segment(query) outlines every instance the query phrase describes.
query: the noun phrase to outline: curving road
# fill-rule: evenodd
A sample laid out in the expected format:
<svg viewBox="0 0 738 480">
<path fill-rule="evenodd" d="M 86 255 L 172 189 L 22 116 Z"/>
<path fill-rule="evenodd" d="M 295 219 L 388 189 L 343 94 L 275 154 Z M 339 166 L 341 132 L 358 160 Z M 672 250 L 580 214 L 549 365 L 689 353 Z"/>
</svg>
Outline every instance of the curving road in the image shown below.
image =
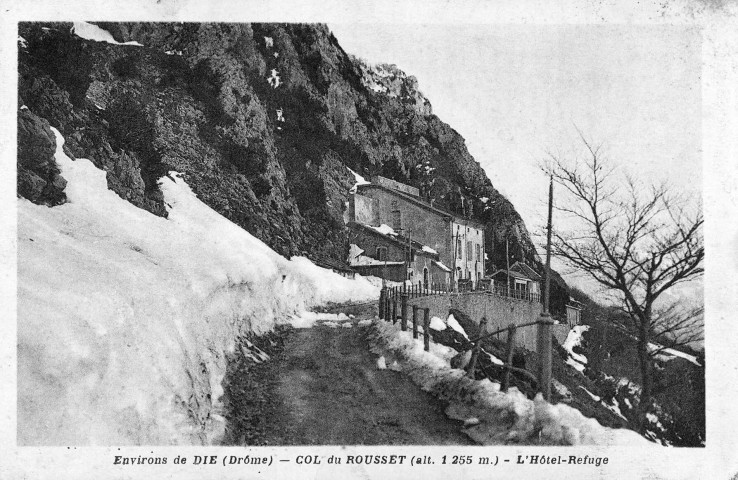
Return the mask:
<svg viewBox="0 0 738 480">
<path fill-rule="evenodd" d="M 241 394 L 231 392 L 230 434 L 227 443 L 271 445 L 362 445 L 392 444 L 409 445 L 469 445 L 471 441 L 461 430 L 461 423 L 445 417 L 443 403 L 422 390 L 401 373 L 377 369 L 377 357 L 369 351 L 365 340 L 366 328 L 358 326 L 358 319 L 351 321 L 352 328 L 333 328 L 320 324 L 308 329 L 283 332 L 281 353 L 270 361 L 252 367 L 236 376 L 246 385 L 230 389 Z"/>
</svg>

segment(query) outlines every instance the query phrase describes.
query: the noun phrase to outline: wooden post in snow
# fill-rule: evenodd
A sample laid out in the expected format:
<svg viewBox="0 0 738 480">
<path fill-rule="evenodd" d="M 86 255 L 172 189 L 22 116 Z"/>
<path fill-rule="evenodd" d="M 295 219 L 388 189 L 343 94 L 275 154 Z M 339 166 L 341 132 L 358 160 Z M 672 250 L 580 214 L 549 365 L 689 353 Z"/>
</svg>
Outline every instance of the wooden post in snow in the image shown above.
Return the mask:
<svg viewBox="0 0 738 480">
<path fill-rule="evenodd" d="M 515 324 L 511 323 L 508 327 L 507 346 L 506 351 L 505 368 L 505 372 L 501 388 L 503 392 L 507 391 L 509 387 L 512 362 L 513 360 L 514 346 L 515 340 L 516 328 Z"/>
<path fill-rule="evenodd" d="M 474 346 L 474 347 L 467 371 L 467 376 L 472 379 L 474 379 L 476 365 L 481 348 L 481 340 L 478 340 Z M 478 336 L 482 336 L 486 329 L 487 320 L 486 317 L 482 317 L 479 327 L 479 332 Z"/>
<path fill-rule="evenodd" d="M 378 314 L 380 319 L 384 319 L 385 317 L 385 311 L 386 293 L 386 289 L 387 288 L 383 287 L 380 291 L 379 304 L 379 312 Z"/>
<path fill-rule="evenodd" d="M 419 308 L 416 304 L 412 306 L 413 310 L 412 322 L 413 324 L 413 338 L 416 339 L 418 338 L 418 312 Z"/>
<path fill-rule="evenodd" d="M 429 352 L 430 336 L 430 308 L 424 308 L 424 350 Z"/>
<path fill-rule="evenodd" d="M 408 293 L 403 293 L 401 299 L 401 330 L 406 332 L 407 328 L 408 305 L 407 303 L 408 297 Z"/>
</svg>

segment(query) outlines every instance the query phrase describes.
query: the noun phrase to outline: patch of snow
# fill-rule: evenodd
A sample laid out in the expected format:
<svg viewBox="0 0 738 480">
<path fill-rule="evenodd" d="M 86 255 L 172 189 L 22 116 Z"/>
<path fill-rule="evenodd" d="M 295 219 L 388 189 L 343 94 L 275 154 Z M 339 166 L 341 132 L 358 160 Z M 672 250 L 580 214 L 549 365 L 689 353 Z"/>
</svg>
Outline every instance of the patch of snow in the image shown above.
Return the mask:
<svg viewBox="0 0 738 480">
<path fill-rule="evenodd" d="M 392 364 L 387 368 L 390 370 L 399 372 L 403 370 L 397 361 L 398 360 L 394 360 Z"/>
<path fill-rule="evenodd" d="M 437 266 L 442 270 L 447 272 L 451 272 L 451 269 L 441 262 L 442 261 L 437 261 L 433 260 L 433 263 Z"/>
<path fill-rule="evenodd" d="M 454 330 L 462 335 L 468 340 L 469 338 L 464 330 L 452 314 L 451 313 L 447 319 L 446 324 Z"/>
<path fill-rule="evenodd" d="M 472 417 L 465 420 L 464 421 L 464 427 L 467 428 L 473 426 L 479 425 L 480 424 L 480 420 L 476 417 Z"/>
<path fill-rule="evenodd" d="M 567 351 L 569 356 L 567 359 L 566 363 L 582 373 L 585 368 L 583 364 L 588 364 L 588 359 L 584 356 L 573 351 L 574 347 L 579 346 L 582 340 L 582 334 L 590 328 L 586 325 L 579 325 L 572 328 L 569 332 L 567 338 L 562 347 Z"/>
<path fill-rule="evenodd" d="M 573 359 L 573 358 L 569 357 L 566 361 L 566 364 L 572 367 L 578 371 L 582 373 L 584 372 L 585 366 Z"/>
<path fill-rule="evenodd" d="M 398 235 L 391 227 L 385 224 L 383 224 L 378 227 L 369 225 L 367 225 L 367 226 L 385 235 L 396 236 Z"/>
<path fill-rule="evenodd" d="M 342 328 L 351 328 L 354 326 L 350 323 L 344 323 L 340 326 L 342 326 Z"/>
<path fill-rule="evenodd" d="M 27 42 L 24 37 L 23 37 L 19 35 L 17 37 L 17 42 L 21 48 L 27 48 Z"/>
<path fill-rule="evenodd" d="M 22 105 L 19 109 L 20 110 L 28 110 L 28 107 L 26 105 Z"/>
<path fill-rule="evenodd" d="M 164 52 L 168 55 L 173 55 L 182 56 L 183 52 L 180 50 L 169 50 Z"/>
<path fill-rule="evenodd" d="M 267 79 L 267 81 L 272 88 L 277 88 L 281 83 L 281 79 L 277 70 L 272 68 L 270 76 Z"/>
<path fill-rule="evenodd" d="M 427 252 L 433 254 L 438 254 L 438 252 L 430 247 L 423 244 L 422 251 Z"/>
<path fill-rule="evenodd" d="M 339 328 L 341 324 L 338 323 L 333 321 L 326 321 L 319 324 L 320 325 L 325 326 L 331 328 Z"/>
<path fill-rule="evenodd" d="M 480 197 L 479 199 L 481 202 L 486 204 L 489 200 L 489 198 L 487 197 Z"/>
<path fill-rule="evenodd" d="M 265 46 L 265 48 L 271 48 L 274 46 L 273 39 L 273 38 L 268 36 L 264 36 Z"/>
<path fill-rule="evenodd" d="M 287 260 L 268 246 L 202 203 L 177 173 L 161 179 L 160 186 L 170 214 L 164 219 L 132 205 L 107 188 L 106 173 L 85 159 L 70 160 L 63 152 L 64 138 L 52 128 L 57 140 L 55 158 L 66 181 L 68 203 L 51 209 L 17 198 L 17 396 L 17 441 L 19 445 L 217 444 L 224 431 L 224 421 L 216 414 L 221 408 L 227 354 L 238 348 L 236 340 L 250 334 L 263 334 L 296 313 L 327 302 L 376 300 L 380 290 L 362 278 L 349 280 L 299 257 Z M 249 354 L 263 361 L 264 353 L 250 348 Z"/>
<path fill-rule="evenodd" d="M 604 400 L 600 402 L 602 406 L 603 406 L 624 420 L 628 420 L 622 413 L 620 409 L 619 403 L 616 398 L 613 398 L 613 403 L 612 405 L 605 402 Z"/>
<path fill-rule="evenodd" d="M 585 391 L 593 400 L 598 402 L 601 401 L 601 397 L 595 395 L 584 387 L 580 385 L 579 388 Z"/>
<path fill-rule="evenodd" d="M 372 320 L 368 319 L 364 319 L 366 320 L 360 320 L 358 323 L 359 326 L 364 327 L 372 324 Z"/>
<path fill-rule="evenodd" d="M 348 169 L 353 175 L 355 179 L 355 182 L 353 186 L 350 190 L 350 193 L 355 193 L 358 186 L 361 185 L 369 184 L 372 182 L 367 181 L 364 177 L 360 175 L 351 169 L 347 167 Z"/>
<path fill-rule="evenodd" d="M 73 26 L 71 29 L 71 33 L 83 39 L 112 44 L 116 45 L 139 46 L 144 46 L 135 41 L 123 42 L 123 43 L 116 41 L 110 33 L 96 25 L 85 22 L 74 22 Z"/>
<path fill-rule="evenodd" d="M 399 327 L 388 322 L 375 322 L 370 336 L 371 350 L 378 355 L 390 354 L 400 360 L 403 371 L 424 390 L 450 403 L 446 411 L 447 416 L 463 421 L 475 417 L 481 421 L 478 425 L 465 431 L 473 440 L 485 445 L 512 443 L 522 444 L 535 442 L 556 445 L 636 445 L 648 448 L 651 444 L 631 430 L 607 428 L 568 405 L 564 404 L 551 405 L 539 395 L 531 401 L 515 387 L 504 393 L 499 391 L 499 385 L 486 379 L 479 381 L 468 378 L 463 370 L 451 369 L 446 356 L 435 351 L 431 342 L 431 352 L 424 352 L 422 343 L 412 338 L 411 332 L 402 332 Z"/>
<path fill-rule="evenodd" d="M 665 431 L 665 427 L 661 424 L 660 419 L 653 413 L 650 412 L 646 414 L 646 416 L 647 420 L 656 427 L 659 431 L 663 432 Z"/>
<path fill-rule="evenodd" d="M 356 257 L 349 260 L 349 265 L 354 266 L 369 266 L 400 265 L 404 265 L 404 262 L 396 261 L 381 261 L 368 256 L 363 255 L 359 255 Z"/>
<path fill-rule="evenodd" d="M 437 331 L 441 331 L 446 330 L 447 326 L 443 321 L 443 320 L 436 316 L 432 316 L 429 327 Z"/>
<path fill-rule="evenodd" d="M 387 368 L 386 363 L 386 361 L 384 356 L 380 356 L 377 360 L 376 362 L 377 368 L 381 370 L 385 370 Z"/>
<path fill-rule="evenodd" d="M 570 391 L 567 387 L 557 380 L 556 379 L 552 379 L 552 385 L 555 391 L 560 395 L 568 399 L 571 399 L 572 395 Z"/>
<path fill-rule="evenodd" d="M 481 349 L 482 353 L 486 354 L 492 363 L 496 365 L 504 365 L 504 362 L 494 355 L 488 352 L 483 349 Z"/>
<path fill-rule="evenodd" d="M 302 312 L 298 314 L 289 316 L 289 323 L 295 328 L 301 329 L 304 328 L 310 328 L 314 326 L 316 322 L 330 321 L 336 323 L 334 322 L 349 320 L 349 318 L 343 313 L 336 314 L 334 313 L 310 312 Z"/>
<path fill-rule="evenodd" d="M 667 361 L 671 360 L 676 357 L 684 359 L 698 366 L 703 366 L 697 361 L 697 357 L 680 351 L 675 349 L 669 348 L 665 348 L 658 353 L 656 357 L 663 361 Z M 649 351 L 653 352 L 658 349 L 662 348 L 662 346 L 654 343 L 649 343 Z"/>
</svg>

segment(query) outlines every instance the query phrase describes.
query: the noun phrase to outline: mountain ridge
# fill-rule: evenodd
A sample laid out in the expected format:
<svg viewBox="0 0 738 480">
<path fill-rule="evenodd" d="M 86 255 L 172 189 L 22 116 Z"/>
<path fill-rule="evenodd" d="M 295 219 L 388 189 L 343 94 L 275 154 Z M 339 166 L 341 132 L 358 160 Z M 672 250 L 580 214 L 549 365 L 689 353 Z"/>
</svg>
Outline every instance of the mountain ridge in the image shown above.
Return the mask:
<svg viewBox="0 0 738 480">
<path fill-rule="evenodd" d="M 369 65 L 344 51 L 325 24 L 96 23 L 118 42 L 139 42 L 143 47 L 118 45 L 82 39 L 73 33 L 73 23 L 19 24 L 19 104 L 30 109 L 19 117 L 45 120 L 66 136 L 68 154 L 88 158 L 107 171 L 109 188 L 130 202 L 159 216 L 167 215 L 156 181 L 170 171 L 180 172 L 205 203 L 272 246 L 281 255 L 327 255 L 344 261 L 348 247 L 342 215 L 354 180 L 349 168 L 367 177 L 381 175 L 419 188 L 423 196 L 442 208 L 486 223 L 488 268 L 505 266 L 505 242 L 508 238 L 511 261 L 523 260 L 541 270 L 542 266 L 523 220 L 509 201 L 497 191 L 477 161 L 469 154 L 462 136 L 432 113 L 431 103 L 421 94 L 416 79 L 392 65 Z M 54 172 L 38 175 L 19 160 L 19 193 L 46 202 L 40 191 L 20 188 L 21 179 L 34 174 L 53 186 Z M 27 145 L 44 130 L 39 127 L 18 138 Z"/>
</svg>

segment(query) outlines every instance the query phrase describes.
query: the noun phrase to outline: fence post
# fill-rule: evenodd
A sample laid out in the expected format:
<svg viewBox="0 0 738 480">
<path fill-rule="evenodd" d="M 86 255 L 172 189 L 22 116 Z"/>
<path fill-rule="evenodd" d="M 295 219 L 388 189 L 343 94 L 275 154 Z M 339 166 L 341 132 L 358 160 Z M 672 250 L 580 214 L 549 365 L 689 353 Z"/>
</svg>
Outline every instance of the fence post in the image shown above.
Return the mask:
<svg viewBox="0 0 738 480">
<path fill-rule="evenodd" d="M 472 379 L 474 379 L 476 365 L 481 348 L 481 340 L 478 340 L 473 349 L 471 358 L 468 367 L 467 372 L 467 376 Z M 479 327 L 479 331 L 478 336 L 482 336 L 486 329 L 487 320 L 486 317 L 482 317 Z"/>
<path fill-rule="evenodd" d="M 386 300 L 386 289 L 387 288 L 383 287 L 380 291 L 379 304 L 379 317 L 380 319 L 384 319 L 384 304 Z"/>
<path fill-rule="evenodd" d="M 505 392 L 509 389 L 510 377 L 511 373 L 510 366 L 512 365 L 516 330 L 516 325 L 511 323 L 508 327 L 507 345 L 506 354 L 505 367 L 505 371 L 501 388 L 501 391 Z"/>
<path fill-rule="evenodd" d="M 395 294 L 392 304 L 392 323 L 395 324 L 397 323 L 397 314 L 398 300 L 398 296 L 399 295 Z"/>
<path fill-rule="evenodd" d="M 539 373 L 538 377 L 539 385 L 539 390 L 542 394 L 545 400 L 550 400 L 551 390 L 552 360 L 551 326 L 553 321 L 548 313 L 542 313 L 538 325 L 538 334 L 537 343 L 539 359 Z"/>
<path fill-rule="evenodd" d="M 408 304 L 407 303 L 408 297 L 408 293 L 404 293 L 401 298 L 401 330 L 406 332 L 407 328 L 407 316 L 408 312 L 407 311 Z"/>
<path fill-rule="evenodd" d="M 424 311 L 424 350 L 429 352 L 430 346 L 429 348 L 430 340 L 430 308 L 425 308 Z"/>
<path fill-rule="evenodd" d="M 392 290 L 391 289 L 387 292 L 385 300 L 385 311 L 384 320 L 386 321 L 390 321 L 391 309 L 390 301 L 392 297 L 391 294 Z"/>
<path fill-rule="evenodd" d="M 419 308 L 416 304 L 412 306 L 413 310 L 413 315 L 412 319 L 413 327 L 413 338 L 416 339 L 418 338 L 418 312 Z"/>
</svg>

